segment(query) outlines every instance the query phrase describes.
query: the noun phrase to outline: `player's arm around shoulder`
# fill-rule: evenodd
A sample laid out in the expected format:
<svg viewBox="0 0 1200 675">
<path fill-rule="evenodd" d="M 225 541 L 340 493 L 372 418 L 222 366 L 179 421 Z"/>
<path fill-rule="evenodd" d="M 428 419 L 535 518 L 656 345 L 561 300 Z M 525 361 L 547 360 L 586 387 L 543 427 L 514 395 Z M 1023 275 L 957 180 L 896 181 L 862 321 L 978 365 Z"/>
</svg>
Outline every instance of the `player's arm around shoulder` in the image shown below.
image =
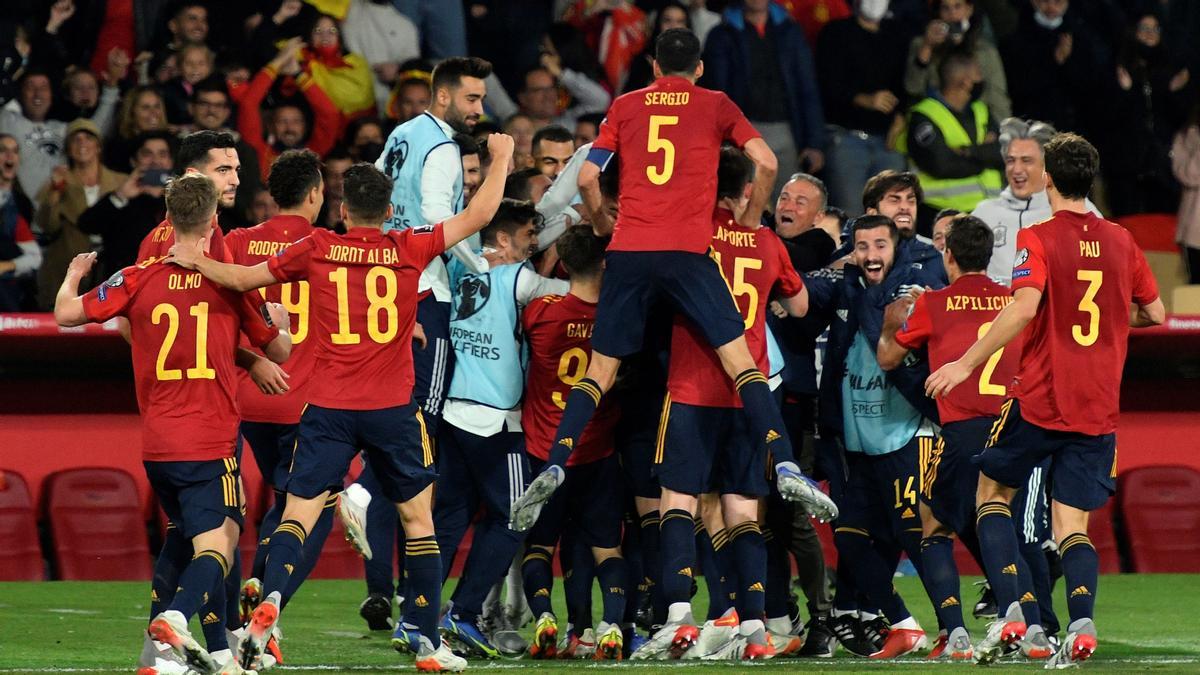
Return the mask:
<svg viewBox="0 0 1200 675">
<path fill-rule="evenodd" d="M 199 272 L 206 278 L 221 286 L 236 291 L 244 292 L 270 285 L 278 281 L 268 267 L 269 263 L 265 261 L 251 267 L 221 262 L 208 257 L 204 251 L 204 240 L 200 239 L 196 244 L 176 243 L 170 248 L 166 261 Z"/>
<path fill-rule="evenodd" d="M 513 153 L 514 143 L 512 137 L 505 134 L 495 133 L 488 136 L 488 149 L 492 159 L 487 175 L 468 205 L 462 212 L 444 221 L 442 226 L 445 245 L 447 249 L 473 234 L 481 230 L 491 221 L 499 207 L 502 199 L 508 164 Z"/>
</svg>

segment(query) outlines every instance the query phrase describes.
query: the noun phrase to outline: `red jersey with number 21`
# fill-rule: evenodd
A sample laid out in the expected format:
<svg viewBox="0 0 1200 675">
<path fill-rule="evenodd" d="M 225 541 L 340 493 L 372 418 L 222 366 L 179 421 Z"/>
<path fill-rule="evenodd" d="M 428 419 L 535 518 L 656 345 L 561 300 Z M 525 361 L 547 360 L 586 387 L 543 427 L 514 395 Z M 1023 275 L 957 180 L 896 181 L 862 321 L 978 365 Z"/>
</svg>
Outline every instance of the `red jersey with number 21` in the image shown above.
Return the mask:
<svg viewBox="0 0 1200 675">
<path fill-rule="evenodd" d="M 711 241 L 713 253 L 747 327 L 745 335 L 751 354 L 761 372 L 769 372 L 765 322 L 766 305 L 774 288 L 784 297 L 793 297 L 803 290 L 803 282 L 793 267 L 785 246 L 773 230 L 763 227 L 751 230 L 737 223 L 732 213 L 725 209 L 718 209 L 712 216 L 716 232 Z M 715 351 L 691 323 L 677 315 L 672 332 L 668 386 L 672 402 L 700 406 L 741 408 L 742 404 Z"/>
<path fill-rule="evenodd" d="M 1025 330 L 1026 341 L 1016 386 L 1016 397 L 1021 403 L 1021 417 L 1043 428 L 1095 435 L 1114 433 L 1119 415 L 1119 391 L 1127 349 L 1130 303 L 1149 304 L 1159 297 L 1156 282 L 1138 245 L 1126 229 L 1093 215 L 1059 211 L 1051 218 L 1018 233 L 1012 289 L 1035 288 L 1043 293 L 1037 314 Z"/>
<path fill-rule="evenodd" d="M 612 103 L 591 152 L 604 151 L 617 154 L 620 162 L 620 209 L 609 250 L 630 251 L 683 251 L 702 253 L 708 249 L 713 233 L 712 213 L 716 204 L 717 172 L 721 144 L 727 140 L 741 147 L 759 135 L 735 104 L 724 93 L 698 87 L 680 76 L 661 77 L 648 87 L 622 95 Z"/>
</svg>

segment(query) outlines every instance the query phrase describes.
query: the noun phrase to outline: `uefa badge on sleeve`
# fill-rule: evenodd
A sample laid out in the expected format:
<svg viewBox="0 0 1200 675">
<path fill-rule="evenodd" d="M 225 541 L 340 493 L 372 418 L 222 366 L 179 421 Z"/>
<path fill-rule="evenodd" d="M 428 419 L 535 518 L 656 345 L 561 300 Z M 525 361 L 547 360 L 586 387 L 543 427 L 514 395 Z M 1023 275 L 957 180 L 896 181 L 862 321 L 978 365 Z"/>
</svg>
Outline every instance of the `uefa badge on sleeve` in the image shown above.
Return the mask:
<svg viewBox="0 0 1200 675">
<path fill-rule="evenodd" d="M 104 301 L 107 299 L 108 289 L 120 287 L 124 284 L 124 279 L 122 271 L 119 270 L 115 273 L 98 288 L 97 292 L 97 296 L 100 301 Z"/>
</svg>

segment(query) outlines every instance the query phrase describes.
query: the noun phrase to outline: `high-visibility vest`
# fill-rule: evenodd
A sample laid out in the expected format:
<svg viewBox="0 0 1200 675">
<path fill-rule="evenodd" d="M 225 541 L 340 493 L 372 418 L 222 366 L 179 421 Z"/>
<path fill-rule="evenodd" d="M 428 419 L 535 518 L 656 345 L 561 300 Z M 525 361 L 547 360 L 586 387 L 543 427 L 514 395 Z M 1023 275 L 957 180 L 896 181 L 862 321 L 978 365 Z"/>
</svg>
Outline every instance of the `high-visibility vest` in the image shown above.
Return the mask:
<svg viewBox="0 0 1200 675">
<path fill-rule="evenodd" d="M 973 176 L 958 178 L 938 178 L 918 168 L 918 175 L 926 204 L 939 209 L 952 208 L 969 213 L 984 199 L 998 196 L 1003 186 L 1001 172 L 994 169 L 985 169 Z M 971 139 L 961 123 L 945 104 L 930 96 L 913 106 L 910 112 L 920 113 L 928 118 L 938 129 L 948 147 L 953 150 L 983 143 L 987 132 L 989 114 L 986 105 L 980 101 L 971 102 L 971 108 L 975 121 L 975 141 Z M 909 127 L 911 131 L 911 116 Z"/>
</svg>

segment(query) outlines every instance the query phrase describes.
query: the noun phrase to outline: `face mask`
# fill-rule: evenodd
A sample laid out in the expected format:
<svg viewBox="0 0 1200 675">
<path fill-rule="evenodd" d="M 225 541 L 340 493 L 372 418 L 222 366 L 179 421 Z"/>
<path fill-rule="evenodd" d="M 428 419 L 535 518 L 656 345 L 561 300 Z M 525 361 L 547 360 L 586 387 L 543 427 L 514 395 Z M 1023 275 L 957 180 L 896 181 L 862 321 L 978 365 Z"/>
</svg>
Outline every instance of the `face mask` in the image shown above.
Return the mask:
<svg viewBox="0 0 1200 675">
<path fill-rule="evenodd" d="M 880 21 L 886 16 L 890 0 L 859 0 L 858 7 L 858 12 L 861 17 L 867 21 L 872 22 L 876 22 Z"/>
<path fill-rule="evenodd" d="M 1041 26 L 1049 30 L 1055 30 L 1062 25 L 1064 17 L 1061 15 L 1053 19 L 1046 17 L 1041 11 L 1036 11 L 1034 15 L 1034 20 Z"/>
<path fill-rule="evenodd" d="M 382 154 L 384 147 L 382 143 L 369 142 L 358 146 L 359 160 L 366 162 L 374 162 Z"/>
<path fill-rule="evenodd" d="M 980 81 L 974 84 L 970 92 L 970 100 L 974 101 L 981 99 L 984 89 L 984 82 Z"/>
</svg>

